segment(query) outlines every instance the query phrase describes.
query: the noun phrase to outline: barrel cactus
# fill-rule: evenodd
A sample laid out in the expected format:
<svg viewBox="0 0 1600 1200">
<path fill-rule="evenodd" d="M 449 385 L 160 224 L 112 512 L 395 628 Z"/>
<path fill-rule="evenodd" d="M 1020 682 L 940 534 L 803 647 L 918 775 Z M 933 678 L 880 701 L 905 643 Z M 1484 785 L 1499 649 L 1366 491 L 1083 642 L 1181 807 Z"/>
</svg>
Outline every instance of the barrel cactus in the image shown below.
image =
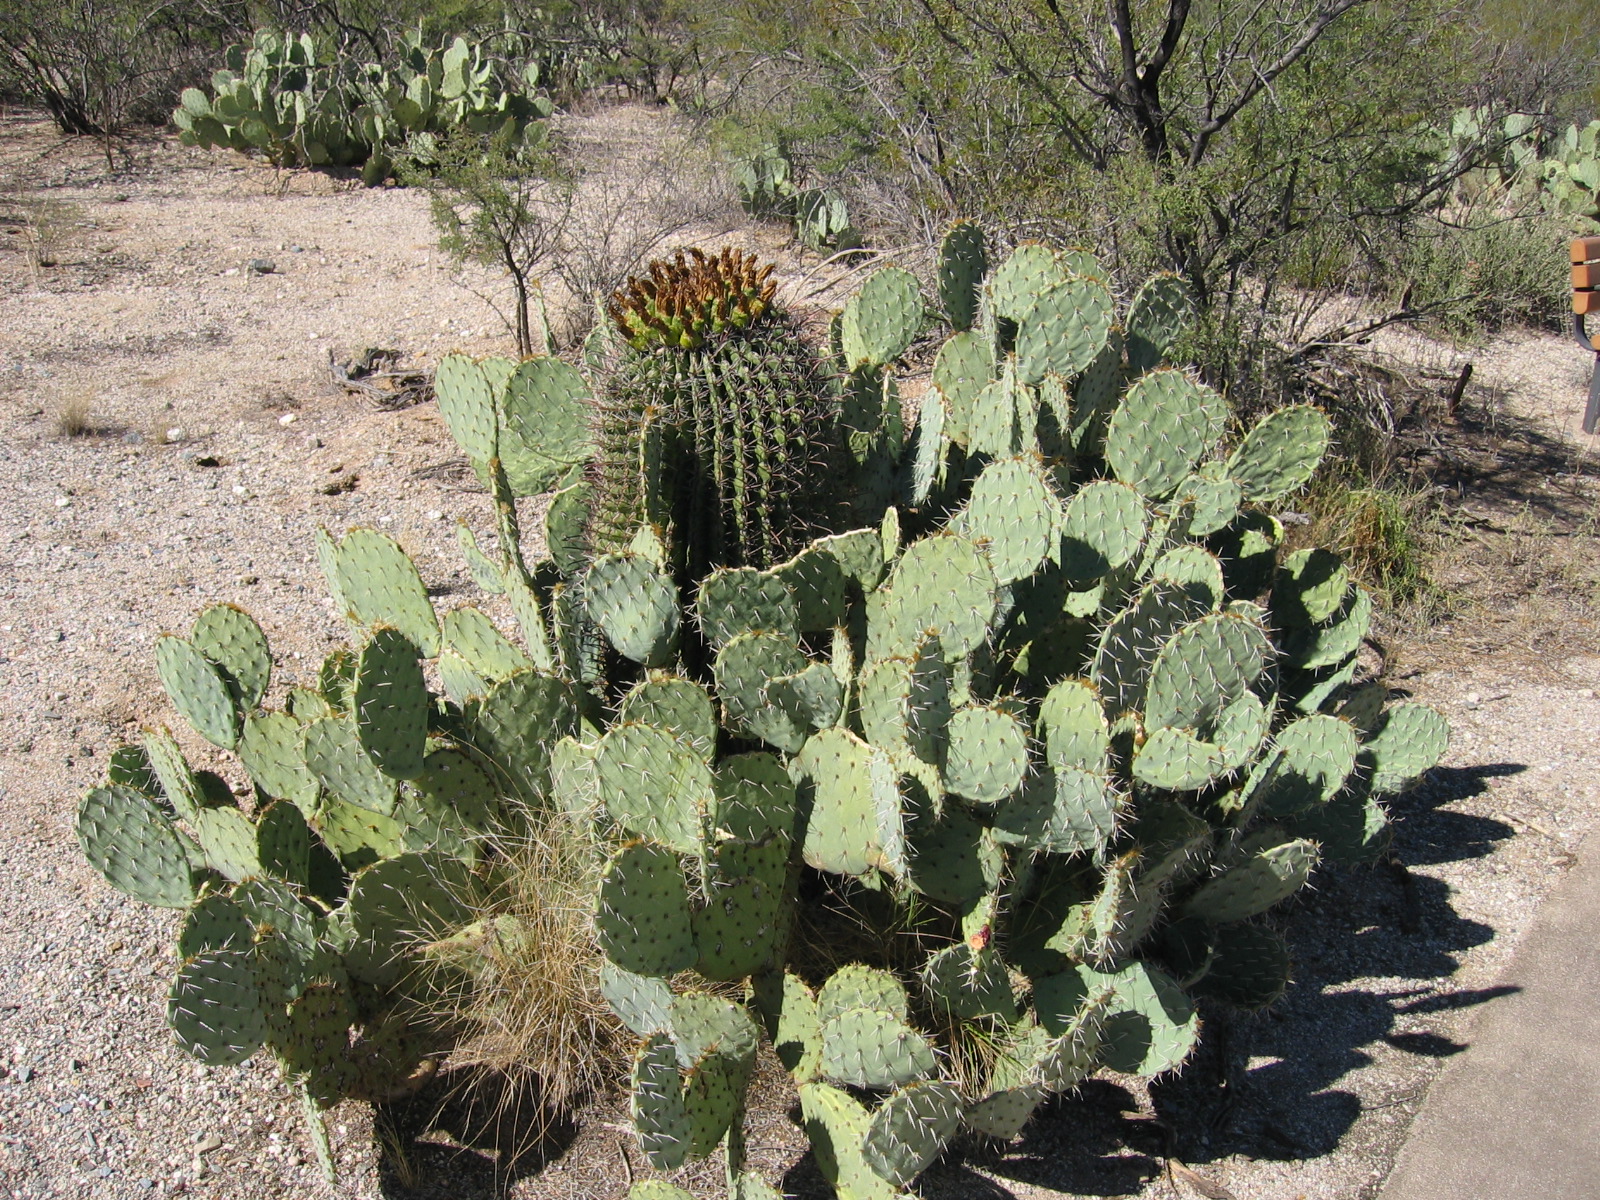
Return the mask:
<svg viewBox="0 0 1600 1200">
<path fill-rule="evenodd" d="M 958 1136 L 1014 1137 L 1041 1103 L 1103 1068 L 1147 1077 L 1178 1068 L 1196 1044 L 1198 1000 L 1261 1008 L 1284 992 L 1290 954 L 1267 916 L 1324 862 L 1369 859 L 1386 844 L 1384 801 L 1429 769 L 1446 749 L 1443 719 L 1359 676 L 1373 600 L 1327 550 L 1288 551 L 1272 507 L 1310 479 L 1330 441 L 1327 419 L 1304 405 L 1267 415 L 1223 454 L 1226 408 L 1214 391 L 1161 359 L 1188 319 L 1188 295 L 1175 278 L 1150 279 L 1121 313 L 1092 255 L 1024 245 L 992 269 L 982 232 L 961 224 L 946 238 L 934 301 L 897 268 L 871 276 L 835 321 L 825 368 L 772 309 L 771 277 L 738 255 L 684 256 L 617 298 L 601 400 L 575 369 L 550 359 L 441 362 L 440 411 L 495 497 L 499 546 L 462 543 L 479 584 L 508 598 L 522 637 L 509 637 L 473 606 L 437 617 L 410 561 L 372 530 L 320 541 L 323 564 L 354 641 L 277 712 L 262 708 L 271 662 L 255 624 L 232 608 L 207 609 L 189 637 L 163 640 L 157 662 L 175 705 L 205 738 L 240 754 L 258 793 L 249 816 L 213 778 L 187 771 L 162 736 L 114 759 L 112 778 L 83 801 L 83 848 L 112 884 L 148 902 L 190 909 L 171 1021 L 202 1060 L 235 1061 L 266 1044 L 313 1103 L 373 1090 L 348 1059 L 403 1032 L 406 1051 L 383 1059 L 395 1080 L 446 1045 L 419 1019 L 441 960 L 471 976 L 471 910 L 495 871 L 490 830 L 550 814 L 582 831 L 601 865 L 593 915 L 600 990 L 634 1038 L 630 1106 L 641 1152 L 660 1170 L 722 1151 L 733 1197 L 775 1196 L 743 1156 L 744 1097 L 763 1038 L 794 1077 L 819 1169 L 843 1198 L 897 1196 Z M 822 510 L 820 537 L 752 511 L 813 412 L 831 413 L 832 451 L 859 483 L 851 505 Z M 894 366 L 933 311 L 950 325 L 907 433 Z M 545 557 L 524 557 L 516 499 L 551 488 Z M 687 514 L 714 508 L 723 524 L 699 544 Z M 682 1194 L 654 1179 L 635 1186 L 637 1200 Z M 432 658 L 446 694 L 430 696 L 421 664 Z"/>
</svg>

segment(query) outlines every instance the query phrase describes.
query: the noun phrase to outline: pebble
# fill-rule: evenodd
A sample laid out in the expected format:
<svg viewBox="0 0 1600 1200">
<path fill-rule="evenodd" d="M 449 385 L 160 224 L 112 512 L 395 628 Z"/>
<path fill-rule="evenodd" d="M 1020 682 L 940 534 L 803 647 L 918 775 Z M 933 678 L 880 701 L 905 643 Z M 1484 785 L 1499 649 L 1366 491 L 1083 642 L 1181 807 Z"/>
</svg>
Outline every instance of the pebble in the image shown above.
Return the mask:
<svg viewBox="0 0 1600 1200">
<path fill-rule="evenodd" d="M 276 266 L 273 260 L 262 258 L 256 258 L 249 261 L 246 268 L 253 275 L 263 275 L 275 272 Z"/>
<path fill-rule="evenodd" d="M 283 415 L 279 419 L 279 424 L 286 427 L 296 422 L 297 418 L 297 414 L 291 412 Z"/>
<path fill-rule="evenodd" d="M 429 510 L 426 515 L 428 520 L 435 521 L 443 520 L 445 514 L 439 510 Z"/>
<path fill-rule="evenodd" d="M 171 427 L 166 430 L 166 440 L 170 443 L 174 443 L 182 441 L 186 431 L 181 427 Z"/>
<path fill-rule="evenodd" d="M 71 502 L 70 498 L 65 496 L 58 496 L 55 500 L 56 507 L 61 508 L 69 506 Z"/>
</svg>

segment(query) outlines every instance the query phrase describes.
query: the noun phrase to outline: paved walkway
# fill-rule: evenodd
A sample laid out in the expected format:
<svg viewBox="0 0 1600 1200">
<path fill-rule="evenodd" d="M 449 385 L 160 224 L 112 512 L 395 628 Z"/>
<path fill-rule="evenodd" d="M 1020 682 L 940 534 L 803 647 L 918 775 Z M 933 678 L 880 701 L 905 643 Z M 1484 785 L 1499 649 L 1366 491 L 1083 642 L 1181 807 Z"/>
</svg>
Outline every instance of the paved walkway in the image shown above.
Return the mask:
<svg viewBox="0 0 1600 1200">
<path fill-rule="evenodd" d="M 1469 1048 L 1451 1060 L 1434 1083 L 1379 1200 L 1589 1200 L 1600 1195 L 1600 836 L 1585 841 L 1578 862 L 1547 901 L 1501 982 L 1521 990 L 1491 1001 L 1471 1031 Z"/>
</svg>

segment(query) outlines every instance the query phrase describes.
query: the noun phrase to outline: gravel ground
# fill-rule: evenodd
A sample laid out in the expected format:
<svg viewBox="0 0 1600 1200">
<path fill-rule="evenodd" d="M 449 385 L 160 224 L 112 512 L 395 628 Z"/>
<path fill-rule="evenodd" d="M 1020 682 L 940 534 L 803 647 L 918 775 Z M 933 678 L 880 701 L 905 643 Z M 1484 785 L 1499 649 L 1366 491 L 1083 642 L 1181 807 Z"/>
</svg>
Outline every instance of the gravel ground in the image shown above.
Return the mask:
<svg viewBox="0 0 1600 1200">
<path fill-rule="evenodd" d="M 293 1107 L 266 1062 L 205 1071 L 176 1050 L 162 1020 L 176 920 L 114 894 L 82 861 L 72 830 L 76 799 L 102 778 L 107 751 L 148 723 L 181 727 L 155 681 L 150 647 L 161 630 L 184 630 L 203 603 L 231 599 L 262 620 L 280 662 L 274 690 L 301 681 L 342 633 L 311 556 L 313 528 L 376 524 L 408 546 L 443 607 L 473 596 L 449 534 L 459 518 L 488 533 L 486 498 L 460 488 L 453 448 L 431 406 L 387 413 L 328 387 L 327 350 L 394 345 L 426 361 L 447 349 L 504 349 L 503 327 L 482 296 L 488 281 L 455 276 L 440 260 L 422 196 L 357 189 L 153 141 L 137 149 L 137 166 L 109 178 L 93 150 L 59 146 L 39 120 L 0 121 L 0 417 L 9 449 L 0 459 L 0 862 L 15 881 L 0 939 L 0 1195 L 110 1198 L 176 1195 L 252 1200 L 323 1191 Z M 929 1197 L 1232 1195 L 1253 1200 L 1354 1200 L 1374 1194 L 1440 1061 L 1463 1046 L 1475 1010 L 1600 812 L 1600 676 L 1591 606 L 1586 638 L 1539 654 L 1466 658 L 1414 640 L 1395 684 L 1444 709 L 1458 730 L 1446 766 L 1400 804 L 1399 853 L 1406 866 L 1330 874 L 1284 921 L 1296 954 L 1297 984 L 1283 1005 L 1250 1021 L 1212 1015 L 1204 1054 L 1180 1077 L 1149 1089 L 1101 1079 L 1056 1107 L 1005 1153 L 943 1164 L 926 1178 Z M 621 1196 L 632 1170 L 614 1102 L 516 1164 L 493 1152 L 514 1130 L 453 1110 L 340 1108 L 331 1121 L 348 1196 Z M 1486 354 L 1502 420 L 1540 423 L 1549 438 L 1577 446 L 1565 416 L 1581 402 L 1581 383 L 1555 339 L 1521 339 Z M 751 1140 L 756 1160 L 800 1195 L 817 1189 L 774 1072 Z M 657 118 L 637 111 L 594 118 L 636 133 Z M 770 247 L 770 234 L 743 230 L 742 241 Z M 88 425 L 85 436 L 64 436 L 63 419 Z M 251 274 L 251 259 L 271 259 L 272 274 Z M 473 1146 L 442 1145 L 441 1127 Z M 192 756 L 220 770 L 192 737 Z"/>
</svg>

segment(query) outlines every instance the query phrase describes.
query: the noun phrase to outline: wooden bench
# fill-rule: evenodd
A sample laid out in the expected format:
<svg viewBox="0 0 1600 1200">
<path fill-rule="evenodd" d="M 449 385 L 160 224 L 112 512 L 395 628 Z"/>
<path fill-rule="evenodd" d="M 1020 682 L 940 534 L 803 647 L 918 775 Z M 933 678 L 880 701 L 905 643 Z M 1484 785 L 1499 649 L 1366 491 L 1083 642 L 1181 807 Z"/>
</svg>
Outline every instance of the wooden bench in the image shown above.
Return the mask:
<svg viewBox="0 0 1600 1200">
<path fill-rule="evenodd" d="M 1571 277 L 1573 293 L 1573 312 L 1580 316 L 1600 312 L 1600 237 L 1574 239 L 1571 244 Z"/>
<path fill-rule="evenodd" d="M 1595 370 L 1591 380 L 1588 403 L 1582 424 L 1583 433 L 1593 434 L 1600 430 L 1600 347 L 1588 333 L 1585 321 L 1587 315 L 1600 312 L 1600 237 L 1576 238 L 1571 243 L 1571 273 L 1575 335 L 1580 345 L 1597 354 Z"/>
</svg>

